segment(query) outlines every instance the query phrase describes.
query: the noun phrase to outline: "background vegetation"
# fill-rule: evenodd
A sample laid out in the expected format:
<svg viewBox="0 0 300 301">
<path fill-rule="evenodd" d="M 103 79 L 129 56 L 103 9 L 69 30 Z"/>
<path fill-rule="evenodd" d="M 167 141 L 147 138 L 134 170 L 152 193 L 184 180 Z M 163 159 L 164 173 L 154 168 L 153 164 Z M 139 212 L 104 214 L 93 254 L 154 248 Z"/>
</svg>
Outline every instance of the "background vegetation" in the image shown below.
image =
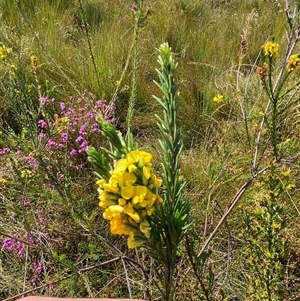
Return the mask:
<svg viewBox="0 0 300 301">
<path fill-rule="evenodd" d="M 203 0 L 191 1 L 187 0 L 143 1 L 142 11 L 137 11 L 137 1 L 112 0 L 57 0 L 53 1 L 23 0 L 14 1 L 0 0 L 0 50 L 0 134 L 1 165 L 0 170 L 0 238 L 2 245 L 0 256 L 0 298 L 5 299 L 25 293 L 55 296 L 84 297 L 129 297 L 144 298 L 147 287 L 154 299 L 160 296 L 152 281 L 152 261 L 141 251 L 128 251 L 123 238 L 110 235 L 98 204 L 94 175 L 83 151 L 87 144 L 100 148 L 105 142 L 94 127 L 96 117 L 100 112 L 113 120 L 120 131 L 126 133 L 128 108 L 134 99 L 131 129 L 141 148 L 154 154 L 154 167 L 160 170 L 159 134 L 154 114 L 159 114 L 159 107 L 152 96 L 161 93 L 152 81 L 157 79 L 157 49 L 162 42 L 168 42 L 175 54 L 178 65 L 177 77 L 181 81 L 179 119 L 184 145 L 181 165 L 182 173 L 188 183 L 184 196 L 191 202 L 194 221 L 192 230 L 186 242 L 187 250 L 198 253 L 235 196 L 252 175 L 268 165 L 270 142 L 260 124 L 268 100 L 256 70 L 261 47 L 274 37 L 280 45 L 280 54 L 283 60 L 288 41 L 286 33 L 289 28 L 287 20 L 286 1 L 257 0 L 241 1 Z M 254 180 L 211 242 L 200 260 L 192 263 L 183 244 L 177 274 L 178 299 L 205 300 L 245 300 L 251 285 L 248 239 L 258 228 L 252 228 L 250 213 L 260 197 L 270 188 L 269 181 L 260 179 Z M 278 236 L 289 241 L 289 249 L 278 260 L 284 265 L 281 287 L 285 292 L 283 300 L 299 300 L 299 278 L 299 233 L 298 229 L 299 213 L 298 157 L 295 156 L 288 185 L 294 187 L 277 200 L 284 206 L 284 223 Z M 288 111 L 277 124 L 280 129 L 284 159 L 299 153 L 299 108 L 296 100 Z M 300 1 L 288 1 L 292 13 Z M 298 85 L 297 73 L 290 81 L 290 86 Z M 136 266 L 122 256 L 137 260 L 141 266 Z M 219 94 L 224 97 L 219 103 L 212 100 Z M 263 132 L 258 152 L 257 135 Z M 296 45 L 293 53 L 298 53 L 300 48 Z M 284 248 L 278 244 L 274 248 Z"/>
</svg>

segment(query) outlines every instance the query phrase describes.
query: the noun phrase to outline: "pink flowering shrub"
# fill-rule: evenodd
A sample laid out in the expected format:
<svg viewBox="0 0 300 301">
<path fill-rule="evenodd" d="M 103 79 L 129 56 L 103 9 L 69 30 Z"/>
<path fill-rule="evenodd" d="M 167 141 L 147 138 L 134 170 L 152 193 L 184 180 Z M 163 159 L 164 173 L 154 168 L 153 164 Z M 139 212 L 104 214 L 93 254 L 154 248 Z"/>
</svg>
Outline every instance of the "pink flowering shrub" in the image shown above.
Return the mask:
<svg viewBox="0 0 300 301">
<path fill-rule="evenodd" d="M 71 97 L 68 103 L 60 102 L 59 105 L 55 99 L 50 99 L 41 96 L 40 101 L 43 108 L 43 117 L 37 121 L 40 131 L 38 136 L 45 149 L 45 153 L 52 157 L 53 155 L 57 158 L 59 157 L 68 163 L 68 167 L 75 169 L 81 169 L 85 163 L 85 152 L 87 148 L 94 140 L 99 138 L 100 128 L 97 119 L 98 115 L 102 116 L 108 121 L 113 123 L 115 121 L 114 114 L 115 108 L 114 104 L 109 105 L 105 100 L 99 100 L 95 101 L 91 94 L 85 93 L 77 99 Z M 55 111 L 53 118 L 50 118 L 48 112 Z M 59 107 L 58 111 L 53 108 Z"/>
</svg>

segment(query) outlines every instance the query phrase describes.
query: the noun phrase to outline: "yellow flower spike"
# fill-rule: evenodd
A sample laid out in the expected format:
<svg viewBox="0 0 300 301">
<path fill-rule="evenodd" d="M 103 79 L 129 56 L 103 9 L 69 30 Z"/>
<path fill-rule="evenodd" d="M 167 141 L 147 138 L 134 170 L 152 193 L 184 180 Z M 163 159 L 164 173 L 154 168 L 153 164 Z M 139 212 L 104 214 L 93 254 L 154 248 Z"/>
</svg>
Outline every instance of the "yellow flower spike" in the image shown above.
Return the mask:
<svg viewBox="0 0 300 301">
<path fill-rule="evenodd" d="M 279 45 L 280 44 L 276 43 L 270 41 L 266 43 L 264 47 L 264 54 L 269 57 L 278 57 L 279 55 Z"/>
<path fill-rule="evenodd" d="M 35 69 L 38 67 L 38 59 L 35 55 L 31 55 L 30 59 L 31 65 L 32 68 Z"/>
<path fill-rule="evenodd" d="M 5 46 L 0 42 L 0 59 L 4 60 L 11 51 L 10 50 L 10 49 Z"/>
<path fill-rule="evenodd" d="M 141 222 L 139 227 L 141 232 L 147 237 L 145 238 L 150 238 L 150 234 L 151 230 L 150 223 L 149 225 L 148 221 L 144 220 L 146 221 Z"/>
</svg>

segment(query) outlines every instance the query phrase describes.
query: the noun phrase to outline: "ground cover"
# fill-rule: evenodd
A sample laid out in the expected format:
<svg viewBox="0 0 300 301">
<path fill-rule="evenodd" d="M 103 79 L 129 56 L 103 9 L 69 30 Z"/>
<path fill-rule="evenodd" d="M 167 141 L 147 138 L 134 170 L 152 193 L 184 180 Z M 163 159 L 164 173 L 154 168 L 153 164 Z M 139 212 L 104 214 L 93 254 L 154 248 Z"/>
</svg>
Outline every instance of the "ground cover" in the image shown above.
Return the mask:
<svg viewBox="0 0 300 301">
<path fill-rule="evenodd" d="M 83 297 L 130 297 L 172 300 L 173 295 L 161 293 L 167 279 L 159 280 L 159 257 L 149 254 L 145 245 L 129 249 L 124 236 L 112 235 L 110 225 L 102 216 L 105 208 L 100 208 L 94 169 L 86 153 L 89 147 L 112 149 L 113 143 L 107 140 L 99 123 L 103 118 L 125 137 L 131 132 L 140 149 L 152 155 L 152 168 L 162 179 L 167 169 L 161 162 L 168 150 L 157 141 L 163 137 L 155 114 L 163 118 L 161 103 L 152 97 L 162 98 L 163 89 L 153 82 L 159 82 L 159 46 L 167 42 L 177 63 L 175 83 L 180 83 L 179 104 L 176 121 L 183 147 L 176 158 L 179 181 L 187 183 L 179 196 L 190 204 L 189 218 L 192 223 L 180 242 L 174 255 L 176 260 L 170 291 L 174 292 L 176 299 L 207 300 L 299 300 L 298 252 L 299 186 L 299 50 L 299 1 L 198 1 L 179 0 L 157 1 L 96 1 L 92 0 L 64 1 L 14 1 L 0 0 L 1 23 L 0 42 L 0 138 L 0 242 L 0 297 L 5 300 L 27 293 L 54 296 Z M 166 180 L 157 193 L 164 197 L 169 188 Z M 146 239 L 150 237 L 148 225 L 143 229 Z M 175 127 L 169 127 L 165 133 L 170 133 Z M 172 183 L 177 179 L 174 173 Z"/>
</svg>

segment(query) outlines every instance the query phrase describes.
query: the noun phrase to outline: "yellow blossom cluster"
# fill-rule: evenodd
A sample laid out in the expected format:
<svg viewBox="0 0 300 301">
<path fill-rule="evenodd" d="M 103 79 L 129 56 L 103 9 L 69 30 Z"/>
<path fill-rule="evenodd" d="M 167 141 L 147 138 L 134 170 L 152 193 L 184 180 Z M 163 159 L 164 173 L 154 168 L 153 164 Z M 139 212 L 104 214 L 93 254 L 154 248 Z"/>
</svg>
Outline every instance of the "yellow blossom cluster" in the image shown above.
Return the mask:
<svg viewBox="0 0 300 301">
<path fill-rule="evenodd" d="M 278 43 L 270 42 L 270 41 L 266 43 L 264 47 L 264 54 L 269 57 L 278 57 L 279 53 L 279 45 Z"/>
<path fill-rule="evenodd" d="M 0 59 L 4 60 L 10 52 L 10 49 L 5 46 L 0 42 Z"/>
<path fill-rule="evenodd" d="M 296 55 L 291 55 L 289 59 L 288 58 L 287 66 L 286 66 L 288 71 L 290 72 L 294 70 L 298 67 L 300 66 L 300 58 L 298 54 L 294 54 Z"/>
<path fill-rule="evenodd" d="M 123 235 L 128 236 L 127 244 L 129 248 L 133 248 L 142 244 L 145 240 L 149 238 L 151 229 L 149 222 L 149 217 L 153 214 L 155 205 L 162 203 L 162 199 L 157 193 L 157 189 L 161 184 L 161 180 L 154 175 L 151 162 L 152 160 L 152 155 L 144 151 L 135 150 L 128 153 L 126 157 L 115 162 L 114 169 L 110 172 L 111 176 L 108 180 L 102 179 L 97 181 L 100 202 L 99 206 L 105 209 L 103 217 L 110 221 L 110 230 L 112 234 Z"/>
</svg>

